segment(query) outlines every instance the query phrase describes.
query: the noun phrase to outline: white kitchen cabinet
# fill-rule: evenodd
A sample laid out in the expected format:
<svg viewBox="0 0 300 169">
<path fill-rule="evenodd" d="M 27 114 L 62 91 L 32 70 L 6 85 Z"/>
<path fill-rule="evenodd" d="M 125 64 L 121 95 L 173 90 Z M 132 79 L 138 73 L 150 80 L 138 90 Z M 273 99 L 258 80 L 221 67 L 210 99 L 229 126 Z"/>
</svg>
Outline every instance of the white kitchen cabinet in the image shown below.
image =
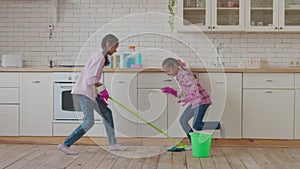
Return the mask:
<svg viewBox="0 0 300 169">
<path fill-rule="evenodd" d="M 19 73 L 0 73 L 0 136 L 18 136 L 19 134 Z"/>
<path fill-rule="evenodd" d="M 1 105 L 0 103 L 0 136 L 18 136 L 19 134 L 19 105 Z"/>
<path fill-rule="evenodd" d="M 139 113 L 143 118 L 152 123 L 163 131 L 171 136 L 177 137 L 181 137 L 185 135 L 183 131 L 180 126 L 179 121 L 176 120 L 177 115 L 179 112 L 178 107 L 179 109 L 179 104 L 173 101 L 174 96 L 162 93 L 161 88 L 166 87 L 171 87 L 178 91 L 178 85 L 176 81 L 173 77 L 169 76 L 165 73 L 150 73 L 147 72 L 143 73 L 139 73 L 138 78 L 138 107 Z M 140 124 L 139 125 L 139 136 L 144 137 L 166 137 L 151 127 L 139 120 Z"/>
<path fill-rule="evenodd" d="M 203 31 L 240 31 L 244 30 L 244 26 L 245 2 L 244 0 L 182 0 L 178 1 L 179 9 L 179 17 L 183 18 L 180 29 L 184 31 L 188 31 L 195 30 L 194 26 L 196 26 Z"/>
<path fill-rule="evenodd" d="M 299 88 L 294 92 L 296 92 L 295 97 L 295 120 L 294 135 L 294 139 L 300 139 L 300 88 Z"/>
<path fill-rule="evenodd" d="M 104 82 L 111 97 L 127 107 L 137 113 L 137 73 L 104 73 Z M 113 114 L 116 136 L 127 137 L 134 137 L 138 136 L 138 118 L 133 115 L 115 103 L 109 100 L 109 108 L 111 108 Z"/>
<path fill-rule="evenodd" d="M 300 139 L 300 73 L 295 73 L 295 90 L 296 88 L 295 93 L 295 118 L 294 135 L 294 139 Z"/>
<path fill-rule="evenodd" d="M 20 135 L 25 136 L 51 136 L 52 134 L 53 105 L 53 84 L 52 73 L 20 73 Z"/>
<path fill-rule="evenodd" d="M 244 73 L 243 106 L 243 138 L 253 138 L 276 139 L 293 139 L 294 119 L 294 81 L 292 73 L 281 74 L 273 73 Z M 286 79 L 281 81 L 278 79 Z"/>
<path fill-rule="evenodd" d="M 226 138 L 241 138 L 241 134 L 242 126 L 241 128 L 242 110 L 241 106 L 242 102 L 242 73 L 199 73 L 199 79 L 200 83 L 203 87 L 209 94 L 212 100 L 212 104 L 209 108 L 207 112 L 205 118 L 204 116 L 205 121 L 223 121 L 226 128 Z M 220 137 L 220 131 L 218 130 L 214 133 L 214 137 Z"/>
<path fill-rule="evenodd" d="M 294 17 L 300 15 L 300 2 L 291 0 L 247 0 L 246 7 L 247 14 L 246 15 L 246 30 L 249 31 L 281 31 L 279 32 L 286 31 L 299 31 L 300 27 L 300 17 Z"/>
<path fill-rule="evenodd" d="M 162 93 L 160 89 L 138 89 L 138 111 L 140 116 L 144 119 L 153 124 L 166 133 L 167 133 L 167 114 L 168 116 L 167 111 L 168 110 L 167 103 L 168 99 L 166 94 Z M 142 137 L 166 137 L 157 131 L 148 125 L 144 122 L 140 120 L 139 119 L 138 135 Z"/>
</svg>

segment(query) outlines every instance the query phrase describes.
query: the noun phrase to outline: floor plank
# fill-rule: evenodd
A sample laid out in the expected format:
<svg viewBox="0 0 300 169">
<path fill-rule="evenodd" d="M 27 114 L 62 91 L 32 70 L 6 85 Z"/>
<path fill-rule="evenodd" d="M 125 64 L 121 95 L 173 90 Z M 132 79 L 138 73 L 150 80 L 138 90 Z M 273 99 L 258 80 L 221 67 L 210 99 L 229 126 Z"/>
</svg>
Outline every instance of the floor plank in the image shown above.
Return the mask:
<svg viewBox="0 0 300 169">
<path fill-rule="evenodd" d="M 186 161 L 186 168 L 189 169 L 205 169 L 201 167 L 200 159 L 198 158 L 193 157 L 192 155 L 192 151 L 185 151 Z"/>
<path fill-rule="evenodd" d="M 169 152 L 162 152 L 164 153 L 160 154 L 158 161 L 157 169 L 172 169 L 172 157 L 173 153 Z"/>
<path fill-rule="evenodd" d="M 233 150 L 231 147 L 225 147 L 220 149 L 222 150 L 222 151 L 225 156 L 226 159 L 231 168 L 236 169 L 247 169 L 246 167 L 235 152 Z"/>
<path fill-rule="evenodd" d="M 95 153 L 93 157 L 91 157 L 89 161 L 87 161 L 84 165 L 83 163 L 82 169 L 96 169 L 100 163 L 104 160 L 108 153 L 107 152 L 107 151 L 101 148 L 100 149 L 96 154 Z"/>
<path fill-rule="evenodd" d="M 48 152 L 54 149 L 52 145 L 46 145 L 44 146 L 39 146 L 39 148 L 31 154 L 18 161 L 7 167 L 5 168 L 8 169 L 30 169 L 28 168 L 32 169 L 36 168 L 39 164 L 39 163 L 43 162 L 42 163 L 46 161 L 44 159 L 44 161 L 40 158 L 43 156 Z"/>
<path fill-rule="evenodd" d="M 150 147 L 152 151 L 150 152 L 149 150 L 146 154 L 146 158 L 143 164 L 142 169 L 157 169 L 158 161 L 159 158 L 161 153 L 162 153 L 166 152 L 162 150 L 165 148 L 159 147 Z"/>
<path fill-rule="evenodd" d="M 1 154 L 0 161 L 0 168 L 4 168 L 9 166 L 25 157 L 29 155 L 38 149 L 33 145 L 24 145 L 14 149 L 13 149 L 2 155 Z"/>
<path fill-rule="evenodd" d="M 0 144 L 0 168 L 7 169 L 272 169 L 300 169 L 300 148 L 281 148 L 259 147 L 212 147 L 210 156 L 207 158 L 196 158 L 192 156 L 192 151 L 176 152 L 167 152 L 166 147 L 160 146 L 131 146 L 125 151 L 120 151 L 110 152 L 98 146 L 76 145 L 71 147 L 72 149 L 79 152 L 79 155 L 67 155 L 57 150 L 56 145 L 37 145 L 15 144 Z"/>
<path fill-rule="evenodd" d="M 84 152 L 80 152 L 78 158 L 77 156 L 76 160 L 66 167 L 66 169 L 81 169 L 83 165 L 88 163 L 91 158 L 99 151 L 101 150 L 98 147 L 94 146 L 87 146 Z"/>
<path fill-rule="evenodd" d="M 238 156 L 246 167 L 248 169 L 261 169 L 261 168 L 248 152 L 245 152 L 247 151 L 243 148 L 237 147 L 238 148 L 233 148 L 233 150 Z"/>
</svg>

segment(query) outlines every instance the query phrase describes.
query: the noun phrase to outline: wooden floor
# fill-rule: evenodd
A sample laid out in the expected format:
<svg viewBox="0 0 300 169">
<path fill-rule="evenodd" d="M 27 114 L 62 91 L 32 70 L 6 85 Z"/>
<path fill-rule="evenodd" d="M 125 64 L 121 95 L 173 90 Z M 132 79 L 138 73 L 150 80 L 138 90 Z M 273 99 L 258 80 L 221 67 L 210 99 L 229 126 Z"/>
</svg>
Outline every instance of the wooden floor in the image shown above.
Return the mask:
<svg viewBox="0 0 300 169">
<path fill-rule="evenodd" d="M 191 151 L 169 153 L 165 151 L 167 147 L 151 146 L 131 146 L 126 152 L 117 152 L 114 154 L 109 153 L 102 147 L 96 146 L 76 145 L 71 148 L 79 152 L 79 155 L 72 156 L 66 155 L 56 149 L 56 145 L 38 145 L 16 144 L 0 144 L 0 168 L 11 169 L 217 169 L 291 169 L 300 169 L 300 148 L 272 148 L 250 147 L 212 147 L 210 157 L 201 159 L 192 157 Z"/>
</svg>

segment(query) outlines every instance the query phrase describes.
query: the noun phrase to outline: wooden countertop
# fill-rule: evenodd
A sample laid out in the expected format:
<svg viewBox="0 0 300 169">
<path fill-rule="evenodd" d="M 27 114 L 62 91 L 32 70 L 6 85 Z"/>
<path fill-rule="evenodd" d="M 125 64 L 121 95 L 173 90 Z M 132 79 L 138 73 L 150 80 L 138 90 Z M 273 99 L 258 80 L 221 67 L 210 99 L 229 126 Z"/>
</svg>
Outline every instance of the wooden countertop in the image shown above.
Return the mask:
<svg viewBox="0 0 300 169">
<path fill-rule="evenodd" d="M 298 73 L 300 72 L 300 68 L 276 68 L 258 69 L 254 69 L 234 68 L 223 68 L 225 69 L 219 68 L 192 68 L 191 70 L 194 72 L 216 72 L 223 73 L 221 72 L 232 73 Z M 74 72 L 72 71 L 80 72 L 81 68 L 30 68 L 0 68 L 0 72 L 51 72 Z M 106 68 L 105 67 L 104 72 L 163 72 L 161 69 L 157 68 L 151 68 L 135 69 L 131 68 L 131 69 L 126 68 L 118 69 L 112 69 Z"/>
</svg>

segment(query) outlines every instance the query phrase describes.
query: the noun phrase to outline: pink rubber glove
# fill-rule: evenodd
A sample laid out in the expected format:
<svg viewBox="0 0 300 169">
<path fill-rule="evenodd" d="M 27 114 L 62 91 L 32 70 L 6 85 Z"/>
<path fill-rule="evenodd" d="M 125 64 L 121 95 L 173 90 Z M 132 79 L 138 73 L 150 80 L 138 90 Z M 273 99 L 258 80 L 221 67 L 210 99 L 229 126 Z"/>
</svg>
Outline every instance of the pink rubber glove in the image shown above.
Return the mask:
<svg viewBox="0 0 300 169">
<path fill-rule="evenodd" d="M 163 93 L 167 93 L 172 95 L 176 97 L 177 97 L 177 91 L 170 87 L 165 87 L 161 89 Z"/>
<path fill-rule="evenodd" d="M 106 106 L 108 105 L 107 101 L 109 98 L 109 96 L 108 91 L 107 91 L 105 86 L 103 85 L 98 88 L 100 91 L 98 94 L 98 96 L 102 103 Z"/>
<path fill-rule="evenodd" d="M 199 94 L 191 93 L 189 94 L 187 94 L 189 95 L 179 100 L 178 99 L 178 103 L 183 103 L 182 106 L 184 106 L 191 101 L 196 99 L 199 98 Z"/>
</svg>

